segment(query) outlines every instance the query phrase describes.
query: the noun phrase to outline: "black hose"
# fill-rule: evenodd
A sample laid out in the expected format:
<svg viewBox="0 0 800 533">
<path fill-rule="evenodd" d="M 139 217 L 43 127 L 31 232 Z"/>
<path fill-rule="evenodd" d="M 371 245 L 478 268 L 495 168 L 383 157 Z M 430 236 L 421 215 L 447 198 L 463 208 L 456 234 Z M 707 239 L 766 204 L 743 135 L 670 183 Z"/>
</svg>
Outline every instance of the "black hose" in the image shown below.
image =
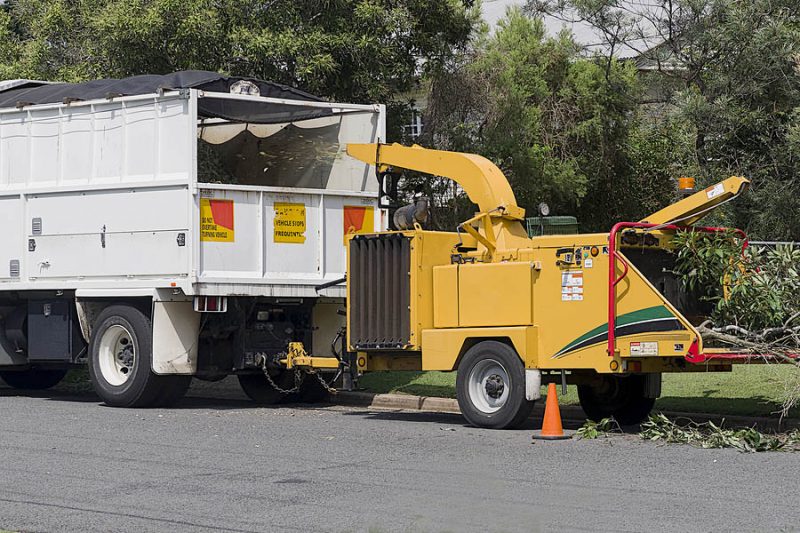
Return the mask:
<svg viewBox="0 0 800 533">
<path fill-rule="evenodd" d="M 315 291 L 318 292 L 327 288 L 334 286 L 339 285 L 347 281 L 346 275 L 345 277 L 338 279 L 319 285 L 315 286 Z"/>
</svg>

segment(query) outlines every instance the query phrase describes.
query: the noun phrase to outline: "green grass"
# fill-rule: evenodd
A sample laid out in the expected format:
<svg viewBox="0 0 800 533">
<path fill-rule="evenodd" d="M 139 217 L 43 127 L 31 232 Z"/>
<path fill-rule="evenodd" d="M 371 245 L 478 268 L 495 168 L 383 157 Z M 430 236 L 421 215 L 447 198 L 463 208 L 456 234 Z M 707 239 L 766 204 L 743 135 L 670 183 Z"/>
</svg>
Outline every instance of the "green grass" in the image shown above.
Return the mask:
<svg viewBox="0 0 800 533">
<path fill-rule="evenodd" d="M 714 414 L 768 416 L 779 409 L 784 393 L 784 383 L 791 379 L 800 380 L 800 370 L 787 365 L 737 365 L 732 372 L 686 373 L 664 374 L 662 397 L 656 402 L 656 409 L 674 411 L 698 412 Z M 390 392 L 426 396 L 454 398 L 456 373 L 440 372 L 377 372 L 364 375 L 358 384 L 369 392 L 382 393 Z M 57 386 L 58 390 L 73 393 L 89 393 L 92 389 L 86 369 L 75 369 Z M 563 405 L 578 405 L 576 387 L 569 386 L 566 396 L 561 396 L 559 387 L 559 403 Z M 790 414 L 790 418 L 800 418 L 800 410 L 796 409 Z"/>
<path fill-rule="evenodd" d="M 688 373 L 664 374 L 662 397 L 656 402 L 656 409 L 717 414 L 767 416 L 778 410 L 783 398 L 785 381 L 796 378 L 800 370 L 786 365 L 738 365 L 729 373 Z M 370 392 L 384 393 L 388 392 L 427 396 L 454 398 L 456 373 L 439 372 L 377 372 L 364 375 L 358 384 Z M 576 388 L 569 385 L 567 395 L 558 397 L 561 405 L 578 405 Z M 800 418 L 800 413 L 796 408 L 790 418 Z"/>
<path fill-rule="evenodd" d="M 92 392 L 93 388 L 90 381 L 88 369 L 84 367 L 80 368 L 75 368 L 70 370 L 62 381 L 56 386 L 56 390 L 76 394 Z"/>
</svg>

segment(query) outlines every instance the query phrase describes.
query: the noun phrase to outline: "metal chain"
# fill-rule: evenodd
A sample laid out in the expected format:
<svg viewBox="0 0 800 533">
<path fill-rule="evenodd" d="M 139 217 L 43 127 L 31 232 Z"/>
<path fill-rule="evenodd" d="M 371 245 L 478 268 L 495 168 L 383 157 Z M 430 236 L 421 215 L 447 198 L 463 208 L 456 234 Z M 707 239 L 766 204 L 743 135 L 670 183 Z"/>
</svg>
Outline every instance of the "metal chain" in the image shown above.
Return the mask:
<svg viewBox="0 0 800 533">
<path fill-rule="evenodd" d="M 294 368 L 294 387 L 290 389 L 284 389 L 281 387 L 273 380 L 268 371 L 265 356 L 260 356 L 261 361 L 260 366 L 270 386 L 280 393 L 285 395 L 294 393 L 299 391 L 306 374 L 314 375 L 328 393 L 334 394 L 338 391 L 328 384 L 319 372 L 315 371 L 310 371 L 305 373 L 298 368 Z M 284 353 L 276 355 L 279 359 L 287 354 Z"/>
<path fill-rule="evenodd" d="M 290 389 L 284 389 L 277 385 L 266 370 L 264 370 L 264 374 L 268 382 L 274 389 L 280 393 L 285 395 L 297 392 L 299 391 L 303 380 L 300 369 L 294 369 L 294 378 L 295 386 Z"/>
<path fill-rule="evenodd" d="M 260 365 L 261 369 L 264 374 L 267 381 L 271 387 L 280 393 L 286 395 L 299 391 L 302 380 L 299 369 L 294 369 L 294 387 L 290 389 L 284 389 L 275 382 L 270 375 L 267 366 L 267 357 L 263 355 L 260 356 Z M 276 355 L 279 358 L 288 355 L 284 352 Z"/>
<path fill-rule="evenodd" d="M 311 374 L 315 375 L 319 381 L 328 393 L 333 394 L 337 394 L 337 389 L 333 388 L 327 383 L 319 372 L 311 372 Z M 339 377 L 340 372 L 338 372 L 332 381 L 333 382 Z"/>
</svg>

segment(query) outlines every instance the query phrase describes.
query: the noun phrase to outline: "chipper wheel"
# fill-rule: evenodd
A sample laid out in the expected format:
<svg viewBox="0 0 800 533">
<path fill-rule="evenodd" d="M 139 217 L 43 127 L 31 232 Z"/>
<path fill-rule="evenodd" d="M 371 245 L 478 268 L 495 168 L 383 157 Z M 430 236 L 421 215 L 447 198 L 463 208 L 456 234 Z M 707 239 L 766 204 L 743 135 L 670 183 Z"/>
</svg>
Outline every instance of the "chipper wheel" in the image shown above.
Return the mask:
<svg viewBox="0 0 800 533">
<path fill-rule="evenodd" d="M 507 345 L 496 341 L 482 341 L 469 349 L 464 356 L 458 368 L 457 381 L 457 399 L 462 413 L 469 423 L 477 427 L 500 429 L 519 427 L 531 414 L 535 402 L 526 400 L 525 395 L 525 371 L 522 361 L 514 349 Z"/>
<path fill-rule="evenodd" d="M 633 425 L 638 424 L 645 420 L 654 406 L 655 398 L 645 398 L 645 375 L 618 376 L 600 375 L 590 383 L 578 385 L 578 395 L 581 406 L 589 419 L 596 421 L 613 416 L 620 425 Z"/>
<path fill-rule="evenodd" d="M 152 326 L 149 317 L 136 307 L 129 305 L 111 305 L 102 311 L 95 322 L 89 347 L 89 372 L 94 389 L 107 405 L 122 407 L 150 407 L 171 405 L 183 397 L 191 381 L 191 376 L 177 375 L 157 375 L 152 370 Z"/>
</svg>

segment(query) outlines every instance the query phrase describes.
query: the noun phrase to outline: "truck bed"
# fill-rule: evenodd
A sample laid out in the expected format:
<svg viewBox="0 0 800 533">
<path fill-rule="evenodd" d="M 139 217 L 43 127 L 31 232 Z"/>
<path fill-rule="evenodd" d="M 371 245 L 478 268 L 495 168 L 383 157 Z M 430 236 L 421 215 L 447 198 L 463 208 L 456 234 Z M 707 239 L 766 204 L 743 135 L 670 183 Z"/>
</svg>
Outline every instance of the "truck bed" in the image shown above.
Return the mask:
<svg viewBox="0 0 800 533">
<path fill-rule="evenodd" d="M 345 232 L 381 229 L 385 223 L 377 204 L 377 183 L 367 166 L 344 155 L 345 143 L 372 141 L 384 135 L 384 107 L 302 102 L 295 105 L 327 106 L 333 116 L 305 122 L 299 130 L 294 124 L 253 125 L 198 118 L 198 99 L 213 96 L 194 89 L 168 93 L 0 110 L 0 252 L 0 291 L 61 290 L 129 292 L 157 288 L 179 288 L 190 294 L 308 297 L 319 296 L 313 287 L 345 276 Z M 240 159 L 248 146 L 258 151 L 244 168 L 235 160 L 230 168 L 238 169 L 240 183 L 204 183 L 205 175 L 198 176 L 198 144 L 208 138 L 219 147 L 230 141 Z M 260 148 L 281 134 L 293 153 L 273 154 L 270 148 Z M 235 145 L 226 130 L 247 131 L 249 145 Z M 293 165 L 297 154 L 311 153 L 311 169 Z M 325 151 L 315 146 L 316 132 L 325 132 Z M 344 296 L 344 288 L 331 287 L 323 295 Z M 232 94 L 231 99 L 270 100 Z"/>
</svg>

